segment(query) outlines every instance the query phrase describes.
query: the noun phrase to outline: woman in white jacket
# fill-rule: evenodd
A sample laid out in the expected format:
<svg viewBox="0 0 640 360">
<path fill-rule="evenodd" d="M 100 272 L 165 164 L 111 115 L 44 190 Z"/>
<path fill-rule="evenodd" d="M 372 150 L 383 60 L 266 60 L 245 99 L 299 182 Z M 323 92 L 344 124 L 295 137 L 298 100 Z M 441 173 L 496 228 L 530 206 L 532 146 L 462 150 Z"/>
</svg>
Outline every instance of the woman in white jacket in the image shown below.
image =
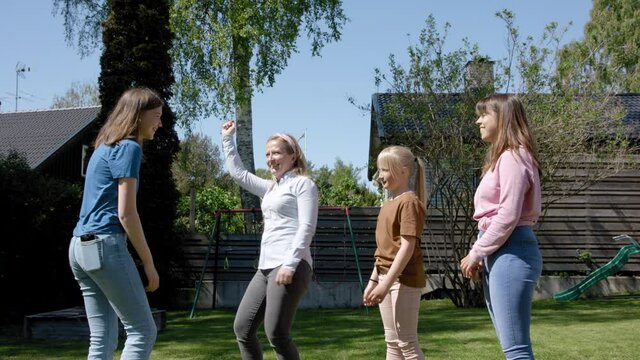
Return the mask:
<svg viewBox="0 0 640 360">
<path fill-rule="evenodd" d="M 264 321 L 265 332 L 278 359 L 285 360 L 299 359 L 299 353 L 290 335 L 290 331 L 298 304 L 307 289 L 312 277 L 312 262 L 310 246 L 316 228 L 318 207 L 318 192 L 315 184 L 307 175 L 307 164 L 296 138 L 286 134 L 274 134 L 268 140 L 266 146 L 266 160 L 268 168 L 273 176 L 273 180 L 265 180 L 249 172 L 245 169 L 237 152 L 233 136 L 236 128 L 234 120 L 224 123 L 221 130 L 223 148 L 229 173 L 240 186 L 262 199 L 261 206 L 264 219 L 264 230 L 262 236 L 258 268 L 245 293 L 237 311 L 234 323 L 234 329 L 243 359 L 262 359 L 261 347 L 256 333 L 259 325 Z"/>
</svg>

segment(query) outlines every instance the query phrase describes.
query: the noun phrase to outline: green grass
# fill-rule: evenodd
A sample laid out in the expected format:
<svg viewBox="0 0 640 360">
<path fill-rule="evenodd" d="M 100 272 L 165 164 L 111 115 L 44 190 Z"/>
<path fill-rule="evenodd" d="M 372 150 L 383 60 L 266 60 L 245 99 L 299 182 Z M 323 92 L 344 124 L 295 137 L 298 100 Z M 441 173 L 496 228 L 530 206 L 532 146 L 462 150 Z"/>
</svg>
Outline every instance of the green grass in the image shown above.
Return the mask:
<svg viewBox="0 0 640 360">
<path fill-rule="evenodd" d="M 640 339 L 640 297 L 621 297 L 616 299 L 586 300 L 571 302 L 540 301 L 534 303 L 532 338 L 537 359 L 595 359 L 638 359 Z M 383 359 L 385 352 L 382 326 L 378 310 L 373 309 L 333 309 L 299 310 L 292 334 L 304 359 L 332 360 L 347 359 Z M 502 355 L 490 320 L 485 309 L 457 309 L 447 301 L 423 301 L 420 314 L 419 331 L 421 345 L 428 359 L 501 359 Z M 167 329 L 160 333 L 152 355 L 152 359 L 238 359 L 239 355 L 232 328 L 234 312 L 218 310 L 214 311 L 199 311 L 195 319 L 188 319 L 188 312 L 169 312 Z M 0 330 L 0 359 L 85 359 L 87 343 L 83 341 L 27 341 L 18 337 L 21 328 Z M 262 332 L 266 360 L 276 359 Z"/>
</svg>

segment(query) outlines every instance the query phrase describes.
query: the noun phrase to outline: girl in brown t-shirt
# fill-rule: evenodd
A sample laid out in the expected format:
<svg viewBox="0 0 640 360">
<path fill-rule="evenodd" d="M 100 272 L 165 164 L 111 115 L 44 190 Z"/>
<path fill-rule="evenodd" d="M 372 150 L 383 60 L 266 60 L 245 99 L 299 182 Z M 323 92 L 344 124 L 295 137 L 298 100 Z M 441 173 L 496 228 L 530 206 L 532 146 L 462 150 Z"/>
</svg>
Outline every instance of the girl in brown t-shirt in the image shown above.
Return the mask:
<svg viewBox="0 0 640 360">
<path fill-rule="evenodd" d="M 377 159 L 377 180 L 383 187 L 388 197 L 382 206 L 377 220 L 376 233 L 377 248 L 375 254 L 375 266 L 363 296 L 363 303 L 367 306 L 378 304 L 383 322 L 387 347 L 386 359 L 424 359 L 424 355 L 418 343 L 417 327 L 421 290 L 425 285 L 425 278 L 420 239 L 425 220 L 425 171 L 423 162 L 414 156 L 408 148 L 400 146 L 391 146 L 382 150 Z"/>
</svg>

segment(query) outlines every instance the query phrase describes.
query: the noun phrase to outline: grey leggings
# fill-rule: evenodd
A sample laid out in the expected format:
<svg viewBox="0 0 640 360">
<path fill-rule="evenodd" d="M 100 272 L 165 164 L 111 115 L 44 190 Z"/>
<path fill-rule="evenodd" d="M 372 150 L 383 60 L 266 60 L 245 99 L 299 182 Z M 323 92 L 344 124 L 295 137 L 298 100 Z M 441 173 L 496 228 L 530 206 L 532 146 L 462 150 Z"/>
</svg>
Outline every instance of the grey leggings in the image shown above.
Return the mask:
<svg viewBox="0 0 640 360">
<path fill-rule="evenodd" d="M 290 331 L 295 315 L 299 301 L 305 293 L 312 278 L 312 270 L 308 263 L 303 260 L 298 265 L 291 284 L 287 285 L 277 285 L 275 280 L 279 267 L 267 270 L 258 270 L 251 281 L 240 303 L 234 322 L 234 329 L 240 350 L 242 359 L 246 360 L 263 359 L 261 347 L 256 333 L 259 326 L 264 321 L 265 332 L 269 340 L 271 347 L 275 350 L 277 359 L 282 360 L 295 360 L 299 359 L 298 351 L 290 335 Z"/>
</svg>

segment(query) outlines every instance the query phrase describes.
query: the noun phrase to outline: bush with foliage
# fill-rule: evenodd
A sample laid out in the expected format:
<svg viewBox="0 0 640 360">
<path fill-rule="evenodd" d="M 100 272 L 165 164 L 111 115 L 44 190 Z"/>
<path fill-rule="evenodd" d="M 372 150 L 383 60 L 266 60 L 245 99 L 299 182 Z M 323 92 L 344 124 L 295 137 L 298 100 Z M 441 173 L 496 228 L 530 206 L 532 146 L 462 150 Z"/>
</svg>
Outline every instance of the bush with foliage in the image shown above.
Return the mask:
<svg viewBox="0 0 640 360">
<path fill-rule="evenodd" d="M 0 323 L 21 321 L 24 315 L 75 305 L 80 298 L 80 292 L 68 265 L 68 249 L 72 231 L 75 224 L 80 206 L 81 190 L 78 185 L 48 178 L 41 174 L 31 170 L 23 156 L 14 152 L 0 156 L 0 202 L 5 210 L 0 220 L 4 241 L 0 242 L 0 289 L 4 289 L 0 300 Z"/>
<path fill-rule="evenodd" d="M 195 229 L 197 233 L 210 234 L 214 225 L 216 211 L 220 209 L 235 209 L 240 208 L 240 201 L 239 194 L 215 185 L 211 185 L 196 192 L 196 196 Z M 176 222 L 176 231 L 184 233 L 188 232 L 189 226 L 190 196 L 182 196 L 178 204 Z M 242 218 L 238 216 L 227 216 L 222 219 L 221 231 L 232 233 L 240 233 L 244 227 L 244 222 Z"/>
<path fill-rule="evenodd" d="M 310 176 L 314 179 L 319 191 L 319 200 L 320 206 L 346 206 L 350 207 L 359 206 L 376 206 L 380 204 L 380 195 L 370 190 L 366 184 L 358 181 L 358 173 L 363 169 L 355 167 L 351 164 L 345 164 L 341 159 L 336 159 L 333 169 L 323 166 L 316 170 L 312 168 Z"/>
</svg>

